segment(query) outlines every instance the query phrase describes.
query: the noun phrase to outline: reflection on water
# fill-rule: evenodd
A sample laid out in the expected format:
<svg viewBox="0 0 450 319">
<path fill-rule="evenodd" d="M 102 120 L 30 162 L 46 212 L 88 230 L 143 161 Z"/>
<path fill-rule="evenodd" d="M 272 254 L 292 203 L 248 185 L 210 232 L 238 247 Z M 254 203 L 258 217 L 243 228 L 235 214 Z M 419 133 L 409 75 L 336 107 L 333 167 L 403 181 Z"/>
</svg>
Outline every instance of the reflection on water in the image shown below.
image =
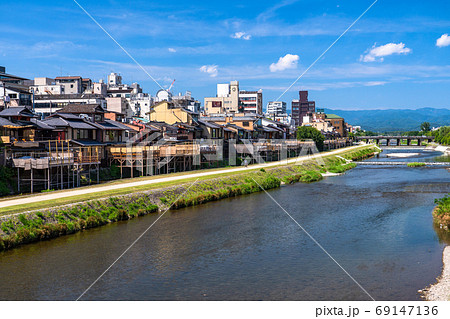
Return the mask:
<svg viewBox="0 0 450 319">
<path fill-rule="evenodd" d="M 434 224 L 433 226 L 436 233 L 437 233 L 439 240 L 440 243 L 443 243 L 447 245 L 450 245 L 450 233 L 449 231 L 442 228 L 438 225 Z"/>
<path fill-rule="evenodd" d="M 299 228 L 265 193 L 258 193 L 167 213 L 155 225 L 85 296 L 85 300 L 369 300 L 364 292 L 319 248 Z M 405 167 L 367 167 L 361 166 L 342 176 L 328 178 L 318 183 L 287 186 L 271 191 L 271 195 L 377 300 L 419 300 L 418 290 L 432 283 L 441 272 L 443 240 L 439 230 L 434 229 L 431 215 L 435 199 L 450 191 L 450 174 L 444 169 L 409 169 Z M 47 242 L 38 243 L 0 254 L 0 299 L 74 300 L 156 219 L 158 215 L 150 215 L 138 219 L 106 226 Z"/>
</svg>

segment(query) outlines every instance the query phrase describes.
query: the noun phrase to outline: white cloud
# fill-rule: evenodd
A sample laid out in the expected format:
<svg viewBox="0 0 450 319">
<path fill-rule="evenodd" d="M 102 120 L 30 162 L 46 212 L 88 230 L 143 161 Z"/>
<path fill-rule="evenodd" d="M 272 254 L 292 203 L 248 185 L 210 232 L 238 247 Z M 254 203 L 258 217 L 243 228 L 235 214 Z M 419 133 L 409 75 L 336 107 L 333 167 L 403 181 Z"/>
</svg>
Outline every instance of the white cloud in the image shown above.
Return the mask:
<svg viewBox="0 0 450 319">
<path fill-rule="evenodd" d="M 362 85 L 367 86 L 381 86 L 386 84 L 388 82 L 384 81 L 368 81 L 370 82 L 366 82 Z"/>
<path fill-rule="evenodd" d="M 299 56 L 297 55 L 287 54 L 283 57 L 280 57 L 277 63 L 272 63 L 270 66 L 270 71 L 272 72 L 283 71 L 287 69 L 296 69 L 299 60 Z"/>
<path fill-rule="evenodd" d="M 365 62 L 371 62 L 378 61 L 383 62 L 385 56 L 389 56 L 395 54 L 407 54 L 413 51 L 409 48 L 405 47 L 405 43 L 388 43 L 388 44 L 376 47 L 376 43 L 369 51 L 368 49 L 367 54 L 360 57 L 360 61 Z"/>
<path fill-rule="evenodd" d="M 251 35 L 247 34 L 245 33 L 247 32 L 237 32 L 230 36 L 233 37 L 231 38 L 238 39 L 249 40 L 251 39 Z"/>
<path fill-rule="evenodd" d="M 216 65 L 205 65 L 198 69 L 202 72 L 206 73 L 210 75 L 210 77 L 216 77 L 218 74 L 218 66 Z"/>
<path fill-rule="evenodd" d="M 436 46 L 441 47 L 445 47 L 450 45 L 450 36 L 447 34 L 443 34 L 436 42 Z"/>
<path fill-rule="evenodd" d="M 172 53 L 178 52 L 175 50 L 177 49 L 172 48 L 168 48 L 168 51 Z"/>
</svg>

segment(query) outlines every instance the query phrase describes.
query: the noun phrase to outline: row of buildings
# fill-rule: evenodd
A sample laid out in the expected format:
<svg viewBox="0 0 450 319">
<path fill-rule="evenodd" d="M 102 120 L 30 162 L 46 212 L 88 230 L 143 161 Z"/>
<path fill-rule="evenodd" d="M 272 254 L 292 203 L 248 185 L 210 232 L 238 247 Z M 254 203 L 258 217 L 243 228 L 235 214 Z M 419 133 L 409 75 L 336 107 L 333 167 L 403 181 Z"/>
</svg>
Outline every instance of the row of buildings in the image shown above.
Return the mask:
<svg viewBox="0 0 450 319">
<path fill-rule="evenodd" d="M 92 181 L 91 174 L 96 172 L 98 182 L 101 168 L 107 168 L 114 164 L 120 167 L 121 176 L 148 175 L 186 170 L 214 165 L 229 165 L 233 154 L 241 159 L 250 156 L 252 161 L 282 159 L 286 154 L 297 155 L 305 142 L 295 141 L 297 125 L 314 126 L 328 137 L 327 148 L 333 148 L 347 145 L 345 121 L 341 118 L 325 114 L 315 109 L 315 103 L 308 100 L 307 91 L 300 91 L 300 99 L 293 102 L 293 112 L 289 116 L 286 111 L 286 103 L 271 102 L 265 115 L 262 106 L 262 91 L 241 91 L 237 81 L 217 85 L 217 96 L 204 98 L 204 107 L 190 93 L 173 95 L 170 90 L 160 90 L 153 96 L 144 92 L 138 83 L 124 84 L 119 74 L 111 73 L 106 80 L 95 81 L 79 76 L 64 76 L 53 78 L 36 78 L 32 80 L 9 74 L 1 66 L 0 71 L 0 164 L 17 168 L 18 192 L 32 190 L 39 186 L 43 189 L 57 189 L 79 186 L 83 180 Z"/>
<path fill-rule="evenodd" d="M 195 113 L 211 116 L 221 116 L 225 114 L 251 114 L 263 115 L 268 118 L 295 128 L 302 125 L 312 125 L 321 130 L 324 134 L 345 137 L 347 132 L 351 131 L 351 127 L 345 124 L 334 125 L 335 121 L 327 121 L 333 125 L 327 127 L 322 120 L 322 116 L 315 116 L 316 110 L 315 101 L 308 100 L 308 91 L 299 91 L 299 98 L 291 101 L 291 111 L 289 115 L 285 101 L 272 101 L 267 104 L 266 113 L 263 112 L 263 90 L 251 91 L 240 90 L 238 81 L 217 85 L 216 97 L 205 97 L 203 108 L 199 101 L 195 99 L 189 91 L 184 94 L 173 95 L 170 90 L 159 90 L 155 96 L 144 92 L 137 82 L 130 85 L 123 83 L 121 75 L 114 73 L 108 74 L 106 82 L 102 79 L 97 82 L 78 76 L 63 76 L 54 78 L 38 77 L 32 80 L 8 74 L 4 67 L 0 67 L 0 107 L 13 106 L 28 106 L 38 115 L 44 118 L 53 114 L 70 104 L 94 104 L 99 105 L 106 110 L 123 114 L 123 121 L 149 121 L 153 106 L 162 101 L 166 101 Z"/>
</svg>

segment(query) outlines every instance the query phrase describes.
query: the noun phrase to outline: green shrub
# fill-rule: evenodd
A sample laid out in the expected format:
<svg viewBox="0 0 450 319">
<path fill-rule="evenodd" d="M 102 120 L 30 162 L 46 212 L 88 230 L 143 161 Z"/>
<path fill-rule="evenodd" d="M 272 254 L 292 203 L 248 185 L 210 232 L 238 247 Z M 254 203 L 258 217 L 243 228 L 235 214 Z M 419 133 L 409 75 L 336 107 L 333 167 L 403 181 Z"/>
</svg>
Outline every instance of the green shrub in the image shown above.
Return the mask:
<svg viewBox="0 0 450 319">
<path fill-rule="evenodd" d="M 323 177 L 319 172 L 315 171 L 308 171 L 301 175 L 300 181 L 305 183 L 309 183 L 319 181 L 323 179 Z"/>
<path fill-rule="evenodd" d="M 434 200 L 437 205 L 435 209 L 434 208 L 433 216 L 436 223 L 443 226 L 449 231 L 450 231 L 450 193 L 443 198 Z"/>
</svg>

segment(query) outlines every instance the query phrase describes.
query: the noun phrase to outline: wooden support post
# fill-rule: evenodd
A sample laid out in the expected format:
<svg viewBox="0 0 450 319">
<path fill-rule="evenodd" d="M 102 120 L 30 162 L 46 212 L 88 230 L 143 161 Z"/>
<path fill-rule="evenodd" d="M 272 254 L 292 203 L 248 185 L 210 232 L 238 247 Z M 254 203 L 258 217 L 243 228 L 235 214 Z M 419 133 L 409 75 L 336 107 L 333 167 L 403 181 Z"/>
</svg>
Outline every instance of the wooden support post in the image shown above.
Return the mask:
<svg viewBox="0 0 450 319">
<path fill-rule="evenodd" d="M 18 192 L 20 195 L 20 168 L 17 168 L 17 178 Z"/>
<path fill-rule="evenodd" d="M 33 190 L 34 184 L 34 175 L 33 177 L 34 170 L 35 169 L 31 168 L 31 193 L 33 193 L 34 189 Z"/>
<path fill-rule="evenodd" d="M 133 152 L 131 153 L 132 157 L 132 158 L 130 162 L 131 170 L 131 178 L 134 178 L 133 165 Z"/>
</svg>

